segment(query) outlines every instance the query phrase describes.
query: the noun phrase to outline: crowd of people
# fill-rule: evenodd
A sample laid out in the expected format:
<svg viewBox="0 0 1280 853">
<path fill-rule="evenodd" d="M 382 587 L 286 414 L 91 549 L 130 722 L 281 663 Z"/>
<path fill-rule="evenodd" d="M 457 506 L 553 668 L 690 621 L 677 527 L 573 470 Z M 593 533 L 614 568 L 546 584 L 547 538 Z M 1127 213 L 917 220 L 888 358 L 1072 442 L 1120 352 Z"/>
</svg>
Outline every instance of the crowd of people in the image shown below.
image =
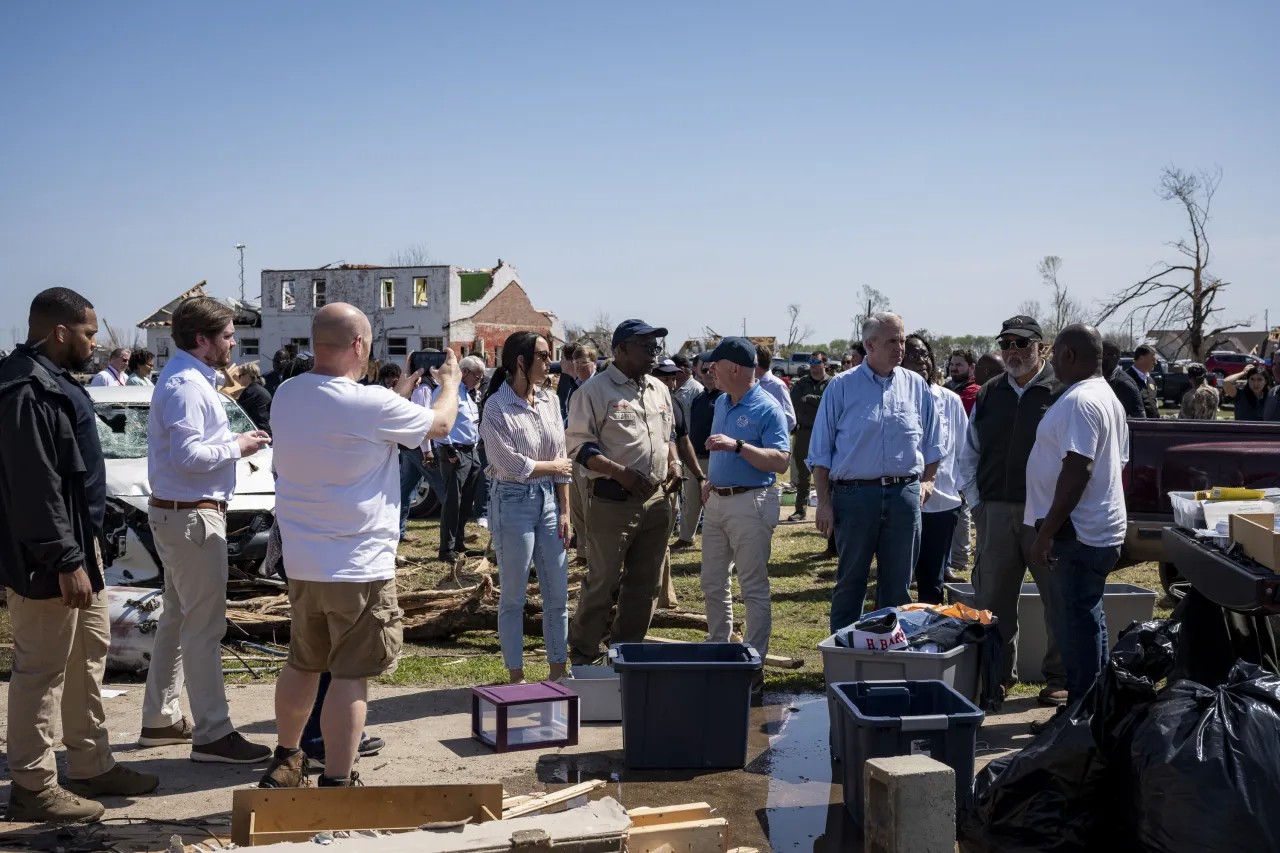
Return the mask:
<svg viewBox="0 0 1280 853">
<path fill-rule="evenodd" d="M 592 343 L 566 347 L 553 381 L 553 342 L 537 332 L 514 332 L 487 382 L 485 362 L 448 351 L 430 372 L 373 363 L 370 320 L 351 304 L 330 303 L 313 316 L 313 354 L 276 353 L 270 374 L 231 369 L 234 314 L 213 298 L 181 302 L 171 318 L 175 351 L 155 380 L 148 427 L 149 524 L 164 570 L 163 605 L 142 708 L 140 746 L 186 745 L 193 761 L 268 765 L 261 786 L 308 785 L 311 762 L 320 763 L 319 786 L 358 785 L 355 761 L 382 746 L 364 731 L 369 679 L 393 670 L 404 638 L 394 572 L 409 503 L 425 481 L 441 502 L 439 558 L 451 564 L 472 551 L 468 519 L 487 524 L 500 581 L 498 640 L 510 682 L 523 682 L 524 604 L 531 570 L 537 574 L 550 679 L 603 659 L 608 643 L 643 641 L 657 607 L 674 605 L 670 553 L 702 545 L 700 576 L 711 642 L 734 635 L 731 578 L 736 572 L 746 610 L 742 634 L 762 655 L 769 651 L 772 617 L 769 571 L 774 531 L 782 515 L 778 477 L 789 471 L 797 492 L 791 522 L 807 521 L 812 488 L 815 522 L 837 564 L 828 628 L 842 630 L 863 614 L 875 561 L 875 608 L 941 600 L 950 572 L 968 567 L 972 527 L 976 529 L 976 603 L 997 616 L 1006 647 L 1004 685 L 1017 679 L 1018 597 L 1027 570 L 1041 586 L 1050 630 L 1042 702 L 1064 706 L 1090 686 L 1107 657 L 1102 586 L 1118 558 L 1126 522 L 1121 473 L 1128 457 L 1128 419 L 1147 416 L 1153 401 L 1147 352 L 1126 369 L 1091 325 L 1069 325 L 1049 344 L 1034 317 L 1013 316 L 999 329 L 997 354 L 939 353 L 892 312 L 872 313 L 838 371 L 826 352 L 812 353 L 808 373 L 787 386 L 771 372 L 772 352 L 742 337 L 722 338 L 710 352 L 662 357 L 666 328 L 628 319 L 614 330 L 604 362 Z M 53 287 L 32 300 L 28 340 L 0 365 L 0 568 L 13 624 L 14 663 L 8 705 L 11 820 L 84 820 L 102 814 L 96 796 L 148 794 L 160 780 L 114 762 L 99 692 L 109 636 L 100 544 L 105 506 L 105 468 L 92 401 L 74 376 L 91 359 L 98 322 L 92 305 L 75 291 Z M 236 463 L 273 445 L 277 503 L 273 566 L 287 581 L 293 622 L 288 658 L 275 687 L 276 746 L 253 743 L 236 731 L 223 684 L 220 645 L 226 627 L 226 509 L 236 487 Z M 1256 368 L 1228 379 L 1238 405 L 1264 419 L 1280 420 L 1280 394 Z M 93 384 L 149 384 L 155 356 L 119 350 Z M 256 428 L 234 435 L 220 394 L 237 393 Z M 61 713 L 69 789 L 59 786 L 52 748 L 53 716 Z M 568 600 L 569 551 L 587 568 L 572 616 Z"/>
</svg>

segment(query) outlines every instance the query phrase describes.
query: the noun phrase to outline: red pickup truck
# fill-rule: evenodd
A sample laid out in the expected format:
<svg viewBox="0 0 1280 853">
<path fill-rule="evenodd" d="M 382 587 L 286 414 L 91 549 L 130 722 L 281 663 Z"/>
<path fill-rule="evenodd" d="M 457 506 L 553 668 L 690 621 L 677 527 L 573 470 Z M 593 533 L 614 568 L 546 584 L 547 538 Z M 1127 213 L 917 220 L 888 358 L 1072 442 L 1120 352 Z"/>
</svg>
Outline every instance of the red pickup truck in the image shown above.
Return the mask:
<svg viewBox="0 0 1280 853">
<path fill-rule="evenodd" d="M 1167 588 L 1176 575 L 1165 561 L 1162 544 L 1162 528 L 1174 522 L 1168 492 L 1205 490 L 1215 486 L 1263 488 L 1280 486 L 1280 423 L 1238 422 L 1234 421 L 1150 420 L 1132 419 L 1128 422 L 1130 433 L 1130 461 L 1126 471 L 1126 501 L 1129 525 L 1121 564 L 1154 561 L 1161 562 L 1161 581 Z"/>
</svg>

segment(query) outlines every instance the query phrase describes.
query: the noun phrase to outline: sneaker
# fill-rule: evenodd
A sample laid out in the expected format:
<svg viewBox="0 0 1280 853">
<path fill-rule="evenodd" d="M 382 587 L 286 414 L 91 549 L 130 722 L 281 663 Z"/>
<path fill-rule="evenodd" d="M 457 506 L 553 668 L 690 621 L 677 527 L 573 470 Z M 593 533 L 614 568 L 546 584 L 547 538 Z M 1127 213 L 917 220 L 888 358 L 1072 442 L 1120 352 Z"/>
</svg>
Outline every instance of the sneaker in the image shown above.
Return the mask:
<svg viewBox="0 0 1280 853">
<path fill-rule="evenodd" d="M 1046 706 L 1065 706 L 1068 702 L 1069 695 L 1066 688 L 1052 685 L 1049 685 L 1040 691 L 1037 698 L 1040 704 Z"/>
<path fill-rule="evenodd" d="M 69 779 L 66 787 L 75 794 L 84 798 L 95 799 L 102 796 L 117 796 L 132 797 L 151 793 L 158 787 L 159 779 L 157 775 L 136 771 L 117 763 L 109 770 L 97 776 L 81 780 Z"/>
<path fill-rule="evenodd" d="M 273 753 L 271 762 L 257 787 L 266 789 L 279 788 L 297 788 L 310 787 L 311 783 L 307 773 L 308 762 L 305 754 L 301 749 L 287 750 L 278 746 Z"/>
<path fill-rule="evenodd" d="M 171 745 L 183 745 L 192 743 L 192 725 L 188 719 L 183 717 L 177 723 L 164 727 L 143 727 L 138 742 L 139 746 L 146 747 L 155 747 Z"/>
<path fill-rule="evenodd" d="M 193 745 L 190 757 L 192 761 L 206 763 L 250 764 L 265 762 L 273 757 L 273 748 L 251 742 L 237 732 L 233 732 L 209 744 Z"/>
<path fill-rule="evenodd" d="M 353 770 L 348 778 L 344 779 L 335 779 L 322 775 L 320 776 L 318 786 L 322 788 L 329 787 L 364 787 L 364 783 L 360 779 L 359 773 Z"/>
<path fill-rule="evenodd" d="M 695 542 L 678 539 L 670 545 L 670 551 L 680 551 L 689 549 L 694 547 Z"/>
<path fill-rule="evenodd" d="M 407 534 L 400 536 L 400 541 L 402 544 L 413 545 L 417 545 L 422 541 L 417 537 Z"/>
<path fill-rule="evenodd" d="M 382 738 L 365 736 L 361 740 L 358 747 L 358 755 L 364 757 L 370 757 L 378 754 L 381 750 L 385 748 L 385 742 Z"/>
<path fill-rule="evenodd" d="M 787 522 L 802 522 L 807 520 L 806 514 L 800 511 L 796 511 L 787 518 Z"/>
<path fill-rule="evenodd" d="M 73 823 L 94 821 L 101 817 L 105 810 L 103 804 L 78 797 L 56 784 L 41 791 L 30 791 L 12 781 L 6 817 L 9 821 L 39 823 Z"/>
</svg>

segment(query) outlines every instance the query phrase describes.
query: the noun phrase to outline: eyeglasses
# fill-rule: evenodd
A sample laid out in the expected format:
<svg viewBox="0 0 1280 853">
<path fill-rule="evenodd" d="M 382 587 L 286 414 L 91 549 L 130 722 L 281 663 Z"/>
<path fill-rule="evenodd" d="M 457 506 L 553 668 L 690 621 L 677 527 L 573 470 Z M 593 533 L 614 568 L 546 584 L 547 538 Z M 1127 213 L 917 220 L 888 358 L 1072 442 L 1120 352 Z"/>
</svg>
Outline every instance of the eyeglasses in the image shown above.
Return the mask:
<svg viewBox="0 0 1280 853">
<path fill-rule="evenodd" d="M 1029 347 L 1035 342 L 1028 338 L 1018 338 L 1011 340 L 1005 340 L 1003 339 L 998 342 L 1001 350 L 1006 351 L 1012 348 L 1021 349 L 1025 349 Z"/>
<path fill-rule="evenodd" d="M 534 355 L 536 359 L 545 363 L 549 363 L 551 360 L 551 356 L 550 352 L 544 351 L 535 351 Z"/>
<path fill-rule="evenodd" d="M 628 340 L 626 344 L 634 345 L 642 348 L 648 353 L 655 356 L 661 352 L 662 346 L 656 341 L 645 342 L 637 340 Z"/>
</svg>

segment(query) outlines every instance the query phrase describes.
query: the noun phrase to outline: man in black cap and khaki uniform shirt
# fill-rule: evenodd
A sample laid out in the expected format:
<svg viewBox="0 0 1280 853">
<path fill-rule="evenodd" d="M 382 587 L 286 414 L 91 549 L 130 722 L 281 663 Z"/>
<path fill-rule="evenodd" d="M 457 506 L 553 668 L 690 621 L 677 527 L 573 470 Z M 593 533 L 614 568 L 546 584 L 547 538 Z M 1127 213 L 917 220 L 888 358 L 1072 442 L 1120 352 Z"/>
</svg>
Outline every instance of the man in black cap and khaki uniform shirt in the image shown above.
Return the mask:
<svg viewBox="0 0 1280 853">
<path fill-rule="evenodd" d="M 612 338 L 613 362 L 578 388 L 571 399 L 566 442 L 570 457 L 587 468 L 589 483 L 586 511 L 588 573 L 582 584 L 578 605 L 568 631 L 572 663 L 589 664 L 602 657 L 601 640 L 608 634 L 611 642 L 641 642 L 656 608 L 673 511 L 665 495 L 680 479 L 675 441 L 673 400 L 667 387 L 652 375 L 667 329 L 655 328 L 639 320 L 627 320 L 618 326 Z M 616 602 L 617 612 L 610 627 L 608 614 Z"/>
</svg>

